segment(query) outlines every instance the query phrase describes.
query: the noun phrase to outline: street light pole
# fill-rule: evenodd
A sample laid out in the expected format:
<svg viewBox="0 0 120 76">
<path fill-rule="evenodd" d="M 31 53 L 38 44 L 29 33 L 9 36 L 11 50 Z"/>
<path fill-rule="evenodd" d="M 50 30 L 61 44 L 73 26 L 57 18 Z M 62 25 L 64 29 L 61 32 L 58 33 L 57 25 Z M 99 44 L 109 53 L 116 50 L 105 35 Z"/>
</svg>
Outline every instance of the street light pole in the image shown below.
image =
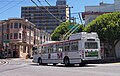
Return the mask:
<svg viewBox="0 0 120 76">
<path fill-rule="evenodd" d="M 68 4 L 66 8 L 70 9 L 69 10 L 69 22 L 71 19 L 71 8 L 73 8 L 73 5 L 72 7 L 68 7 Z"/>
</svg>

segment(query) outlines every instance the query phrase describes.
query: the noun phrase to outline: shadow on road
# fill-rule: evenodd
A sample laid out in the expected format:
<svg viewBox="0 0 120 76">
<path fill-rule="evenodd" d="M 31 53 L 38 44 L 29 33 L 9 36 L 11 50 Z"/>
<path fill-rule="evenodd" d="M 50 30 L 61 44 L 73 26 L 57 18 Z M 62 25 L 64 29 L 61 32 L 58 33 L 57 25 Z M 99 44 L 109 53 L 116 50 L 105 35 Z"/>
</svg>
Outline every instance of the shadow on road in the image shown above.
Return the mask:
<svg viewBox="0 0 120 76">
<path fill-rule="evenodd" d="M 60 64 L 59 66 L 59 64 L 55 66 L 51 64 L 45 65 L 38 65 L 37 63 L 33 63 L 28 65 L 35 66 L 45 66 L 58 67 L 66 67 L 64 64 Z M 92 65 L 94 64 L 90 65 L 86 64 L 85 66 L 80 66 L 77 64 L 68 66 L 67 67 L 96 67 L 96 65 Z"/>
<path fill-rule="evenodd" d="M 35 66 L 40 66 L 36 63 L 32 63 L 28 65 Z"/>
</svg>

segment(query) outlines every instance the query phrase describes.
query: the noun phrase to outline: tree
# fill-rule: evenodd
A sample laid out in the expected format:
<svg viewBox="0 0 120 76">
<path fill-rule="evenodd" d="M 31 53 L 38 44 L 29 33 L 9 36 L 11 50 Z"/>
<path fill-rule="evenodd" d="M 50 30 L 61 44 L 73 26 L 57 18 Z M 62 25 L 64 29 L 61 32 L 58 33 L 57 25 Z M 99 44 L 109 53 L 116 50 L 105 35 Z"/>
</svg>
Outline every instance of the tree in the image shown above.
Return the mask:
<svg viewBox="0 0 120 76">
<path fill-rule="evenodd" d="M 108 44 L 108 49 L 114 57 L 116 57 L 115 48 L 116 44 L 120 41 L 120 12 L 116 12 L 112 13 L 104 14 L 98 17 L 90 23 L 88 25 L 85 29 L 85 31 L 90 32 L 97 32 L 101 41 L 104 43 L 107 42 Z"/>
<path fill-rule="evenodd" d="M 60 24 L 54 31 L 51 36 L 52 38 L 52 40 L 59 41 L 63 38 L 63 34 L 64 36 L 73 26 L 77 26 L 75 27 L 80 26 L 74 33 L 83 31 L 83 26 L 79 24 L 75 24 L 70 22 L 64 22 Z"/>
</svg>

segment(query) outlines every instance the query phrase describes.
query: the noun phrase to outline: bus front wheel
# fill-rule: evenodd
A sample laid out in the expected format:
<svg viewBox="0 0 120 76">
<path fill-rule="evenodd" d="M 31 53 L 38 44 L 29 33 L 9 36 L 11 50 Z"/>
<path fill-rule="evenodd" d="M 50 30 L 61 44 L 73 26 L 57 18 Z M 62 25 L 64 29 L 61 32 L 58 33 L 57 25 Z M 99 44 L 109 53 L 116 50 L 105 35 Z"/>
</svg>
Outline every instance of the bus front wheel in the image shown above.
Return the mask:
<svg viewBox="0 0 120 76">
<path fill-rule="evenodd" d="M 69 58 L 67 56 L 66 58 L 65 56 L 64 61 L 65 66 L 69 66 L 70 64 Z"/>
</svg>

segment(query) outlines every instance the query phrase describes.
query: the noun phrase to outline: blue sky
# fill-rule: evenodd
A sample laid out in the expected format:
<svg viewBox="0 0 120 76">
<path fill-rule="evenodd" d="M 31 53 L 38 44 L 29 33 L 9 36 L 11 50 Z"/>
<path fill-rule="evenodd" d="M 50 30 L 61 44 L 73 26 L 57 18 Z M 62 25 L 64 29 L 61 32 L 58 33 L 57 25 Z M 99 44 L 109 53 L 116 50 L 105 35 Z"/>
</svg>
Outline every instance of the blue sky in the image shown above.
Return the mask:
<svg viewBox="0 0 120 76">
<path fill-rule="evenodd" d="M 0 20 L 4 20 L 9 18 L 18 17 L 18 18 L 21 17 L 21 6 L 36 6 L 30 1 L 32 0 L 0 0 Z M 99 3 L 103 1 L 103 2 L 108 3 L 114 3 L 114 0 L 67 0 L 67 4 L 70 6 L 73 6 L 72 11 L 71 9 L 72 13 L 77 12 L 84 12 L 84 6 L 99 5 Z M 56 1 L 57 0 L 47 0 L 51 5 L 55 5 Z M 39 0 L 41 1 L 43 5 L 47 6 L 47 5 L 44 0 Z M 78 15 L 73 14 L 72 16 L 78 17 Z M 36 1 L 38 0 L 34 0 L 39 6 L 40 4 Z"/>
</svg>

